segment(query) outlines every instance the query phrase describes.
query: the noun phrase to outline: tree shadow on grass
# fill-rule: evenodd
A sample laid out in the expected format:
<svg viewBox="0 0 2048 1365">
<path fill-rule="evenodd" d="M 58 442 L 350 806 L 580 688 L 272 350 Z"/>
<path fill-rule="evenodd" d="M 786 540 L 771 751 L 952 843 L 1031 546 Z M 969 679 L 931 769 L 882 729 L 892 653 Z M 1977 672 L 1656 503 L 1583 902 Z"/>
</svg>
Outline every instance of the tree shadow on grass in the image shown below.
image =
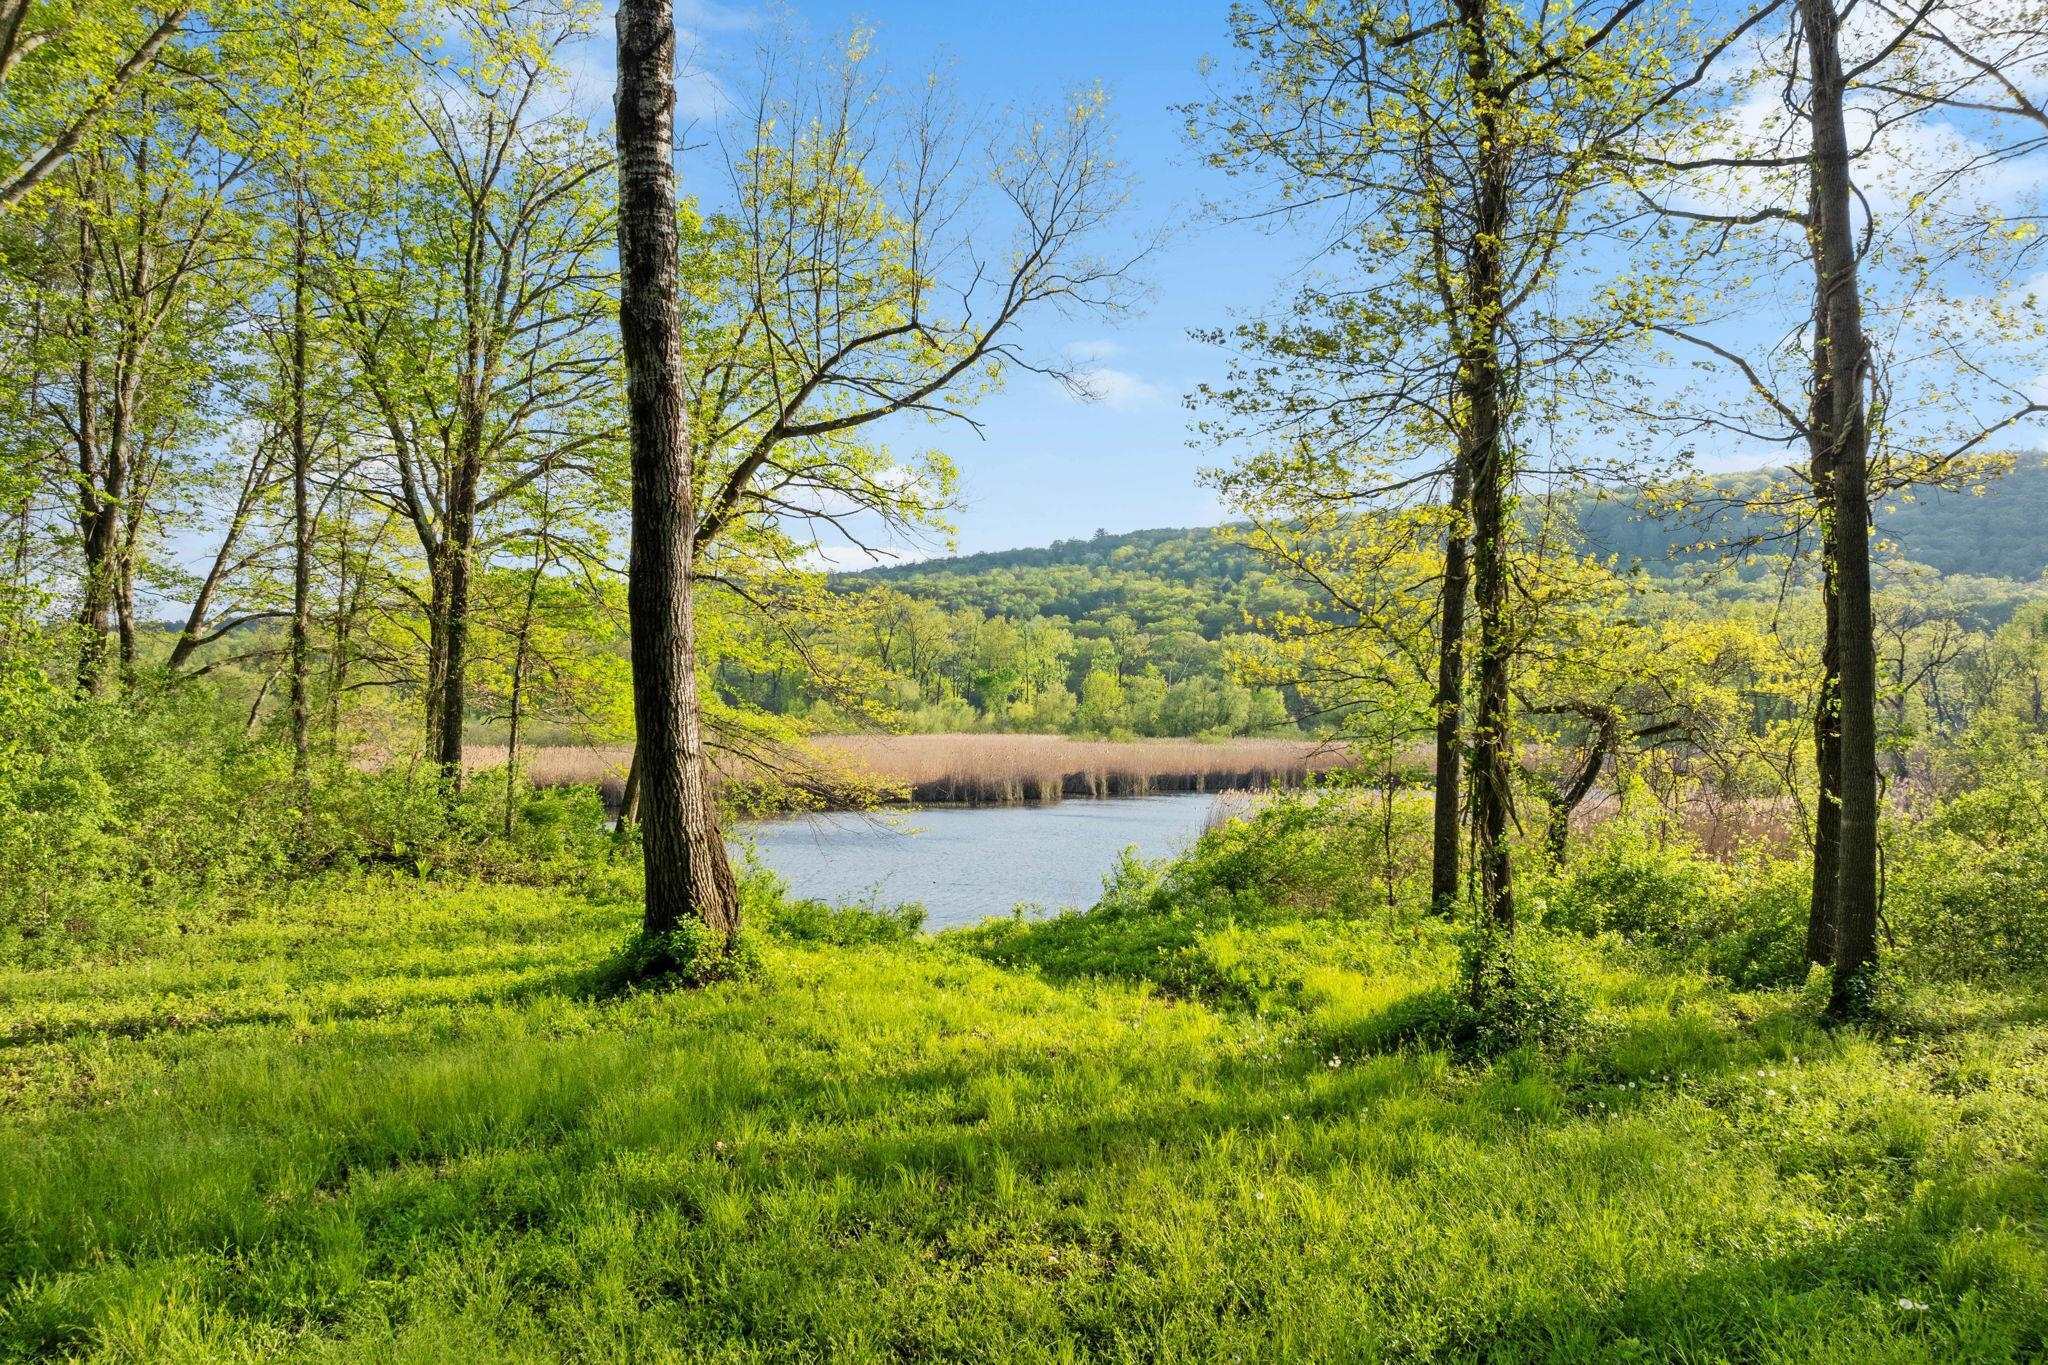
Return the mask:
<svg viewBox="0 0 2048 1365">
<path fill-rule="evenodd" d="M 847 1073 L 789 1011 L 801 1003 L 724 992 L 671 1017 L 643 1061 L 630 1049 L 615 1055 L 602 1085 L 577 1071 L 585 1039 L 535 1037 L 524 1075 L 568 1081 L 558 1093 L 507 1106 L 503 1127 L 464 1128 L 456 1115 L 414 1140 L 393 1142 L 369 1113 L 359 1140 L 331 1143 L 327 1171 L 288 1217 L 243 1233 L 231 1202 L 149 1246 L 151 1257 L 214 1252 L 231 1233 L 290 1258 L 314 1219 L 336 1211 L 361 1221 L 388 1277 L 419 1275 L 439 1249 L 496 1235 L 570 1237 L 592 1202 L 709 1221 L 704 1191 L 736 1193 L 755 1217 L 766 1193 L 853 1184 L 875 1235 L 943 1261 L 959 1228 L 1000 1221 L 1000 1185 L 1010 1179 L 1112 1190 L 1209 1163 L 1206 1216 L 1229 1216 L 1231 1196 L 1212 1187 L 1233 1177 L 1257 1184 L 1264 1159 L 1215 1158 L 1228 1133 L 1254 1143 L 1278 1136 L 1289 1179 L 1316 1181 L 1328 1169 L 1370 1160 L 1397 1181 L 1433 1162 L 1429 1138 L 1447 1135 L 1507 1162 L 1533 1133 L 1586 1122 L 1569 1104 L 1535 1113 L 1515 1087 L 1553 1074 L 1515 1062 L 1464 1072 L 1410 1050 L 1328 1068 L 1316 1041 L 1251 1055 L 1184 1037 L 1099 1038 L 1095 1046 L 1060 1054 L 1026 1040 L 906 1056 L 897 1065 Z M 1457 1357 L 1763 1356 L 1800 1307 L 1836 1310 L 1843 1295 L 1877 1293 L 1935 1301 L 1918 1290 L 1962 1241 L 1969 1215 L 2042 1209 L 2041 1177 L 2013 1171 L 1955 1209 L 1919 1195 L 1880 1227 L 1766 1258 L 1718 1257 L 1702 1270 L 1625 1277 L 1612 1299 L 1560 1285 L 1554 1300 L 1472 1310 L 1453 1321 Z M 1695 1077 L 1752 1070 L 1792 1029 L 1773 1015 L 1742 1023 L 1689 1016 L 1634 1021 L 1570 1083 L 1596 1087 L 1672 1056 L 1696 1057 Z M 709 1076 L 681 1131 L 661 1132 L 669 1112 L 658 1106 L 626 1141 L 604 1136 L 599 1117 L 646 1084 Z M 476 1001 L 575 992 L 586 971 L 567 969 L 473 992 Z M 839 1267 L 821 1242 L 808 1291 L 825 1296 L 864 1293 L 859 1266 Z M 723 1040 L 740 1028 L 780 1069 L 717 1068 Z M 693 1249 L 677 1283 L 690 1283 L 745 1244 L 744 1234 Z M 91 1150 L 67 1174 L 89 1187 L 94 1162 L 149 1160 L 147 1153 Z M 351 1185 L 356 1176 L 403 1169 L 407 1179 L 367 1192 Z M 621 1157 L 667 1142 L 680 1160 L 638 1165 Z M 319 1039 L 345 1071 L 353 1039 Z M 489 1080 L 486 1044 L 458 1061 Z M 2024 1314 L 2008 1307 L 1993 1315 L 2019 1340 Z M 1649 1144 L 1666 1137 L 1622 1129 L 1611 1142 Z M 1647 1106 L 1662 1092 L 1638 1091 L 1611 1106 Z M 335 1065 L 308 1065 L 305 1076 L 336 1084 Z M 926 1036 L 917 1017 L 895 1023 L 908 1036 Z M 258 1185 L 220 1199 L 268 1197 Z M 917 985 L 936 1001 L 949 987 Z"/>
<path fill-rule="evenodd" d="M 307 996 L 240 1002 L 223 1007 L 200 1000 L 164 999 L 130 1011 L 96 1019 L 50 1020 L 23 1019 L 0 1033 L 0 1050 L 71 1044 L 97 1039 L 134 1041 L 167 1036 L 199 1035 L 267 1025 L 343 1023 L 388 1017 L 425 1009 L 457 1010 L 481 1005 L 521 1003 L 548 994 L 576 997 L 588 975 L 588 968 L 546 968 L 522 973 L 508 979 L 482 983 L 469 990 L 426 996 L 400 993 L 323 1006 Z M 461 969 L 386 974 L 376 980 L 387 982 L 427 982 L 465 974 Z"/>
<path fill-rule="evenodd" d="M 2048 1184 L 2039 1170 L 2011 1166 L 1956 1182 L 1923 1183 L 1884 1218 L 1771 1255 L 1716 1255 L 1703 1268 L 1631 1278 L 1605 1300 L 1561 1288 L 1552 1296 L 1486 1322 L 1474 1323 L 1451 1347 L 1462 1357 L 1509 1360 L 1668 1359 L 1732 1360 L 1811 1359 L 2037 1360 L 2048 1347 L 2048 1298 L 2037 1266 L 2031 1274 L 1988 1229 L 2031 1221 L 2038 1235 Z"/>
</svg>

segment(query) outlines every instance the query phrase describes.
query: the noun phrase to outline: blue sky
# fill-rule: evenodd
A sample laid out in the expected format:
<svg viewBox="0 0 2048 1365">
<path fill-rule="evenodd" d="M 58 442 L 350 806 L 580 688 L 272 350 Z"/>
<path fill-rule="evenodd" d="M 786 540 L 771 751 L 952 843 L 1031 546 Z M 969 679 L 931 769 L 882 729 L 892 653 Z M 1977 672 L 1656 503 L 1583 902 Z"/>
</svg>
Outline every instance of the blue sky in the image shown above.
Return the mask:
<svg viewBox="0 0 2048 1365">
<path fill-rule="evenodd" d="M 1110 97 L 1121 158 L 1137 181 L 1130 230 L 1167 235 L 1143 269 L 1150 296 L 1137 313 L 1116 323 L 1042 318 L 1021 337 L 1028 353 L 1092 366 L 1099 401 L 1083 401 L 1049 380 L 1023 372 L 975 411 L 985 430 L 921 425 L 884 434 L 902 447 L 939 445 L 963 473 L 957 547 L 966 552 L 1045 544 L 1055 539 L 1147 527 L 1213 524 L 1227 515 L 1196 477 L 1201 467 L 1227 462 L 1229 452 L 1193 447 L 1185 393 L 1224 371 L 1226 356 L 1188 335 L 1276 301 L 1308 262 L 1312 240 L 1304 232 L 1231 225 L 1208 207 L 1239 189 L 1232 180 L 1198 165 L 1173 106 L 1201 97 L 1205 55 L 1229 63 L 1225 0 L 1149 3 L 1057 0 L 978 6 L 931 0 L 797 0 L 772 7 L 736 0 L 676 0 L 695 75 L 683 86 L 684 113 L 716 120 L 721 86 L 744 87 L 757 45 L 778 26 L 819 41 L 863 25 L 873 31 L 872 50 L 897 81 L 913 82 L 935 69 L 949 72 L 964 102 L 983 114 L 1055 105 L 1067 91 L 1099 83 Z M 1877 199 L 1903 202 L 1914 176 L 1981 152 L 1972 127 L 1922 119 L 1896 129 L 1858 171 Z M 1787 334 L 1811 287 L 1788 276 L 1782 298 L 1762 300 L 1764 314 L 1726 316 L 1720 339 L 1747 352 Z M 602 120 L 612 90 L 609 17 L 571 59 L 581 102 Z M 1785 458 L 1785 448 L 1723 431 L 1693 445 L 1704 469 L 1753 468 Z M 2032 195 L 2032 166 L 1998 167 L 1987 195 L 2010 208 Z M 1734 126 L 1748 135 L 1772 114 L 1771 90 L 1734 109 Z M 1700 385 L 1690 354 L 1637 369 Z M 2012 382 L 2040 374 L 2031 384 L 2048 397 L 2036 350 L 2024 348 Z M 2007 300 L 2030 290 L 2048 300 L 2048 276 L 2036 275 L 1997 290 Z M 1958 283 L 1949 316 L 1971 311 L 1973 287 Z M 710 184 L 716 153 L 703 152 L 695 184 Z M 1738 183 L 1721 192 L 1741 201 L 1767 190 Z M 2048 62 L 2027 81 L 2048 91 Z M 910 554 L 944 552 L 932 544 L 902 548 Z M 1902 358 L 1919 344 L 1901 333 Z"/>
<path fill-rule="evenodd" d="M 1142 271 L 1151 291 L 1136 313 L 1109 327 L 1098 321 L 1045 319 L 1024 334 L 1030 352 L 1081 359 L 1094 370 L 1098 401 L 1080 401 L 1052 381 L 1021 372 L 976 411 L 986 431 L 921 427 L 896 433 L 905 444 L 939 445 L 961 466 L 963 506 L 955 517 L 962 552 L 1045 544 L 1053 539 L 1157 526 L 1213 524 L 1224 514 L 1195 474 L 1222 457 L 1191 447 L 1183 393 L 1222 370 L 1222 355 L 1187 334 L 1268 302 L 1303 258 L 1301 242 L 1250 228 L 1205 221 L 1203 205 L 1231 191 L 1226 178 L 1197 166 L 1171 107 L 1201 95 L 1200 58 L 1226 55 L 1225 2 L 1134 6 L 1108 0 L 978 6 L 925 0 L 889 0 L 866 4 L 802 3 L 786 10 L 805 33 L 824 38 L 860 23 L 874 28 L 874 51 L 897 79 L 913 79 L 936 67 L 949 68 L 964 100 L 987 110 L 1055 104 L 1066 90 L 1099 82 L 1110 96 L 1120 156 L 1137 179 L 1132 229 L 1169 233 Z M 762 25 L 777 22 L 765 9 L 683 2 L 678 17 L 704 71 L 745 63 Z M 699 90 L 700 109 L 715 103 Z"/>
</svg>

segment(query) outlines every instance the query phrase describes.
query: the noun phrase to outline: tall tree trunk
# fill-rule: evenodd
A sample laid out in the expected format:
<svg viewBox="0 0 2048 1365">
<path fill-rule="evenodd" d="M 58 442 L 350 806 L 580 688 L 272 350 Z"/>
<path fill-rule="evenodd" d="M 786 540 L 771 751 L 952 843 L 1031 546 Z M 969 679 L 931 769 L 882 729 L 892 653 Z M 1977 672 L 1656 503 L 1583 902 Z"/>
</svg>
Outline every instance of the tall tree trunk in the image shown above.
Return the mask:
<svg viewBox="0 0 2048 1365">
<path fill-rule="evenodd" d="M 1829 415 L 1825 439 L 1832 456 L 1841 760 L 1840 833 L 1834 969 L 1829 1012 L 1836 1019 L 1868 1013 L 1877 954 L 1877 842 L 1878 796 L 1875 712 L 1876 669 L 1868 526 L 1867 463 L 1868 431 L 1863 389 L 1866 360 L 1851 204 L 1850 155 L 1845 123 L 1845 86 L 1839 45 L 1839 18 L 1832 0 L 1800 0 L 1809 66 L 1814 256 L 1826 325 Z"/>
<path fill-rule="evenodd" d="M 481 477 L 481 414 L 471 414 L 448 500 L 448 526 L 442 542 L 445 561 L 440 701 L 436 712 L 437 730 L 433 737 L 433 754 L 450 791 L 460 790 L 463 780 L 464 730 L 467 702 L 467 655 L 478 485 Z"/>
<path fill-rule="evenodd" d="M 1469 465 L 1461 449 L 1455 456 L 1450 505 L 1450 524 L 1446 529 L 1440 607 L 1440 631 L 1435 699 L 1435 761 L 1430 905 L 1434 913 L 1450 918 L 1460 895 L 1462 713 L 1465 678 L 1464 659 L 1465 612 L 1469 586 L 1468 524 L 1470 495 Z"/>
<path fill-rule="evenodd" d="M 427 615 L 428 638 L 423 692 L 424 706 L 424 750 L 429 755 L 436 753 L 441 729 L 440 716 L 445 694 L 444 680 L 445 675 L 448 569 L 444 536 L 430 547 L 428 553 L 430 587 Z"/>
<path fill-rule="evenodd" d="M 694 915 L 729 944 L 738 930 L 739 899 L 706 780 L 695 663 L 692 562 L 696 527 L 693 454 L 682 394 L 683 365 L 677 297 L 678 248 L 673 157 L 675 33 L 671 0 L 621 0 L 617 13 L 618 69 L 616 132 L 619 157 L 620 328 L 627 369 L 633 492 L 628 601 L 640 772 L 645 879 L 644 930 L 649 936 L 666 935 Z"/>
<path fill-rule="evenodd" d="M 290 701 L 294 785 L 303 833 L 311 819 L 310 764 L 310 702 L 309 691 L 313 533 L 310 491 L 312 454 L 308 429 L 308 305 L 307 256 L 308 230 L 302 169 L 295 181 L 291 340 L 291 401 L 290 428 L 293 510 L 293 601 L 290 640 Z"/>
<path fill-rule="evenodd" d="M 124 687 L 133 688 L 137 673 L 137 646 L 133 542 L 132 537 L 124 537 L 116 552 L 116 583 L 114 600 L 118 653 Z"/>
<path fill-rule="evenodd" d="M 1512 799 L 1510 784 L 1510 646 L 1507 627 L 1506 454 L 1497 425 L 1480 449 L 1473 480 L 1475 599 L 1479 621 L 1477 703 L 1472 733 L 1472 815 L 1482 921 L 1504 930 L 1513 929 L 1515 917 L 1507 833 Z M 1488 403 L 1487 423 L 1497 423 L 1498 410 Z"/>
<path fill-rule="evenodd" d="M 82 635 L 78 671 L 79 691 L 94 694 L 104 691 L 106 680 L 106 650 L 113 591 L 117 503 L 104 491 L 99 438 L 99 402 L 95 354 L 94 242 L 90 226 L 81 218 L 78 227 L 78 302 L 80 314 L 76 327 L 81 350 L 76 365 L 76 416 L 75 433 L 80 543 L 84 566 L 78 620 Z"/>
<path fill-rule="evenodd" d="M 1459 29 L 1466 70 L 1474 92 L 1480 156 L 1461 326 L 1466 344 L 1459 371 L 1466 422 L 1465 446 L 1470 469 L 1474 602 L 1479 622 L 1477 707 L 1471 731 L 1471 805 L 1482 923 L 1502 932 L 1513 930 L 1515 918 L 1507 830 L 1511 811 L 1507 519 L 1512 480 L 1504 422 L 1500 337 L 1504 303 L 1501 252 L 1508 219 L 1510 166 L 1503 140 L 1504 93 L 1495 65 L 1486 0 L 1458 0 Z"/>
<path fill-rule="evenodd" d="M 508 839 L 512 836 L 519 783 L 519 761 L 525 685 L 530 654 L 530 638 L 536 610 L 538 586 L 547 563 L 547 502 L 543 491 L 541 534 L 536 544 L 534 563 L 524 596 L 517 630 L 509 700 L 506 778 L 503 832 Z"/>
<path fill-rule="evenodd" d="M 1814 718 L 1816 793 L 1812 879 L 1806 951 L 1809 962 L 1829 964 L 1834 958 L 1841 818 L 1841 739 L 1839 697 L 1839 606 L 1835 584 L 1836 555 L 1834 453 L 1825 434 L 1831 429 L 1832 414 L 1827 357 L 1825 298 L 1816 290 L 1813 396 L 1809 408 L 1810 473 L 1820 530 L 1821 587 L 1823 603 L 1823 633 L 1819 687 Z"/>
<path fill-rule="evenodd" d="M 326 747 L 330 760 L 338 757 L 340 752 L 341 700 L 346 687 L 349 667 L 350 626 L 358 605 L 362 579 L 360 575 L 351 583 L 348 535 L 353 516 L 345 503 L 335 520 L 336 530 L 335 560 L 336 568 L 335 602 L 326 685 Z"/>
<path fill-rule="evenodd" d="M 1841 790 L 1842 770 L 1839 695 L 1839 606 L 1834 585 L 1832 533 L 1824 528 L 1822 540 L 1823 569 L 1822 576 L 1824 631 L 1819 692 L 1814 719 L 1817 784 L 1812 887 L 1806 947 L 1809 962 L 1828 964 L 1834 960 L 1841 824 Z M 1833 520 L 1831 508 L 1824 520 Z"/>
</svg>

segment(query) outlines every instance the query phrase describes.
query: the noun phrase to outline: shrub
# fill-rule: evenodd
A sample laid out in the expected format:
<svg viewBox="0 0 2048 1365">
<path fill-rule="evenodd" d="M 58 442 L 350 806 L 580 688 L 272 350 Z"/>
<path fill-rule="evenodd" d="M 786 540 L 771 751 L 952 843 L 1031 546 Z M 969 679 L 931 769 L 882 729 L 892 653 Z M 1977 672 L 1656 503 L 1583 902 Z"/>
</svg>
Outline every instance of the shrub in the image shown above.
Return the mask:
<svg viewBox="0 0 2048 1365">
<path fill-rule="evenodd" d="M 1634 941 L 1676 944 L 1687 936 L 1691 925 L 1731 892 L 1724 869 L 1678 843 L 1659 840 L 1632 823 L 1616 819 L 1592 830 L 1566 867 L 1534 887 L 1544 924 L 1589 936 L 1610 930 Z"/>
<path fill-rule="evenodd" d="M 599 993 L 610 994 L 633 990 L 704 986 L 723 981 L 749 980 L 759 975 L 762 961 L 753 934 L 745 929 L 729 943 L 698 919 L 687 918 L 673 930 L 660 934 L 637 933 L 595 971 L 593 984 Z"/>
<path fill-rule="evenodd" d="M 1743 988 L 1795 985 L 1805 978 L 1804 950 L 1811 867 L 1802 859 L 1774 859 L 1762 854 L 1731 866 L 1706 857 L 1684 842 L 1658 839 L 1632 823 L 1615 820 L 1592 831 L 1564 869 L 1532 880 L 1531 899 L 1544 926 L 1590 936 L 1612 931 L 1631 942 L 1668 950 Z"/>
<path fill-rule="evenodd" d="M 2048 770 L 2048 755 L 2037 751 L 1983 774 L 1983 785 L 1948 799 L 1923 821 L 1893 828 L 1888 839 L 1886 918 L 1906 970 L 1937 979 L 2004 978 L 2048 972 Z"/>
<path fill-rule="evenodd" d="M 1795 986 L 1805 981 L 1809 965 L 1805 953 L 1812 873 L 1806 860 L 1758 857 L 1729 871 L 1727 893 L 1709 903 L 1693 918 L 1678 946 L 1715 975 L 1743 989 Z"/>
<path fill-rule="evenodd" d="M 1488 928 L 1476 928 L 1463 935 L 1457 984 L 1433 986 L 1404 995 L 1348 1032 L 1353 1044 L 1375 1052 L 1405 1046 L 1448 1049 L 1469 1060 L 1492 1060 L 1523 1049 L 1559 1054 L 1584 1046 L 1591 1032 L 1590 993 L 1569 966 L 1558 944 L 1530 930 L 1508 937 Z"/>
<path fill-rule="evenodd" d="M 79 953 L 125 948 L 183 923 L 196 903 L 226 904 L 219 893 L 320 871 L 382 864 L 422 875 L 437 871 L 551 881 L 569 880 L 601 892 L 620 879 L 597 790 L 589 786 L 528 793 L 506 839 L 503 783 L 482 775 L 451 799 L 432 767 L 396 765 L 366 773 L 337 760 L 316 763 L 308 809 L 301 810 L 290 750 L 275 734 L 250 733 L 240 709 L 206 684 L 140 685 L 110 699 L 80 696 L 56 666 L 21 647 L 0 653 L 0 960 L 54 962 Z"/>
<path fill-rule="evenodd" d="M 1461 1051 L 1489 1059 L 1525 1047 L 1561 1053 L 1584 1041 L 1590 1021 L 1590 1004 L 1585 990 L 1569 973 L 1559 954 L 1531 930 L 1508 938 L 1489 926 L 1476 929 L 1467 936 L 1460 961 L 1466 1011 L 1454 1040 Z"/>
<path fill-rule="evenodd" d="M 163 905 L 184 892 L 243 884 L 289 867 L 300 818 L 291 799 L 290 757 L 276 746 L 246 736 L 239 720 L 202 688 L 134 695 L 119 702 L 81 696 L 33 658 L 19 652 L 0 659 L 0 952 L 15 958 L 59 956 L 82 945 L 101 946 L 147 933 Z"/>
</svg>

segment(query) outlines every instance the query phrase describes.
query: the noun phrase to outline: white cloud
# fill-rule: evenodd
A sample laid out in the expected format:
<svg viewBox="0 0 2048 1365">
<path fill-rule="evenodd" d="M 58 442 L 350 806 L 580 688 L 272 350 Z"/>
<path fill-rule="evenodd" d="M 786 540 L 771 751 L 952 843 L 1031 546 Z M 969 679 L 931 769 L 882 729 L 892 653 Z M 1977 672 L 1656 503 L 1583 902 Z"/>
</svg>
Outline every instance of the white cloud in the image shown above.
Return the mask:
<svg viewBox="0 0 2048 1365">
<path fill-rule="evenodd" d="M 1125 348 L 1119 343 L 1104 338 L 1071 342 L 1063 350 L 1068 360 L 1080 364 L 1098 364 L 1122 354 Z"/>
<path fill-rule="evenodd" d="M 856 572 L 881 565 L 911 563 L 930 557 L 930 552 L 900 545 L 877 545 L 871 549 L 848 543 L 820 543 L 811 546 L 803 556 L 806 567 L 827 572 Z"/>
<path fill-rule="evenodd" d="M 1085 402 L 1097 403 L 1117 411 L 1131 411 L 1150 406 L 1163 398 L 1163 391 L 1150 381 L 1129 371 L 1106 366 L 1096 365 L 1078 369 L 1069 375 L 1066 388 L 1076 397 Z"/>
<path fill-rule="evenodd" d="M 676 77 L 677 117 L 683 123 L 716 123 L 736 109 L 736 103 L 710 64 L 708 35 L 737 33 L 754 27 L 761 17 L 757 11 L 714 4 L 704 0 L 687 0 L 678 6 L 679 41 L 677 47 Z M 589 34 L 556 54 L 565 74 L 575 108 L 587 119 L 600 123 L 609 119 L 616 85 L 616 39 L 610 24 L 597 24 Z"/>
<path fill-rule="evenodd" d="M 1079 340 L 1069 343 L 1061 350 L 1066 367 L 1062 386 L 1068 396 L 1082 402 L 1095 403 L 1120 411 L 1129 411 L 1149 406 L 1163 398 L 1164 394 L 1158 386 L 1134 372 L 1106 363 L 1123 355 L 1126 349 L 1121 343 L 1104 338 Z"/>
</svg>

